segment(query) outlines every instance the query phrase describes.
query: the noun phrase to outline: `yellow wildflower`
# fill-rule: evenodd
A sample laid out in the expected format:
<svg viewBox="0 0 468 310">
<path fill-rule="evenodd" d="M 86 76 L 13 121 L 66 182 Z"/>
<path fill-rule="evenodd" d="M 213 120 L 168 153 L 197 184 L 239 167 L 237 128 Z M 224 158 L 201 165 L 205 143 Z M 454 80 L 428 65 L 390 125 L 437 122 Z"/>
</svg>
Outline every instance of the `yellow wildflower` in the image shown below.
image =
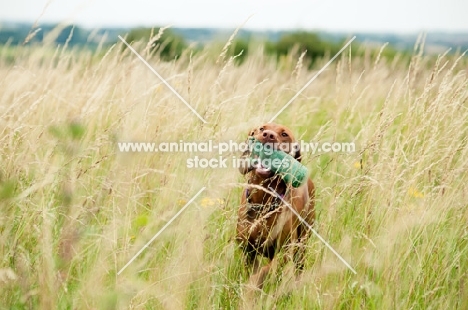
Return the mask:
<svg viewBox="0 0 468 310">
<path fill-rule="evenodd" d="M 416 188 L 411 186 L 408 191 L 408 194 L 413 197 L 418 198 L 423 198 L 424 196 L 424 194 L 416 189 Z"/>
</svg>

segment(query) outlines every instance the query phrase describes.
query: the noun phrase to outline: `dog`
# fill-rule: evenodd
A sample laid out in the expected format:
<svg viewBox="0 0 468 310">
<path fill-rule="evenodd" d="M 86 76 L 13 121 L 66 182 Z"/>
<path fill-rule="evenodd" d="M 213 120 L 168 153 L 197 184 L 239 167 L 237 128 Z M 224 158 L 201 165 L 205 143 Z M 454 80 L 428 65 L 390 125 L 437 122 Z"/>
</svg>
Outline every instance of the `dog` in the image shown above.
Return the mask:
<svg viewBox="0 0 468 310">
<path fill-rule="evenodd" d="M 243 251 L 247 266 L 251 268 L 253 273 L 250 280 L 251 284 L 261 289 L 268 273 L 276 261 L 277 253 L 282 249 L 286 249 L 286 253 L 292 256 L 297 272 L 303 269 L 305 250 L 305 242 L 309 236 L 308 228 L 289 208 L 283 201 L 287 202 L 309 225 L 313 225 L 315 218 L 314 202 L 315 190 L 314 184 L 310 178 L 302 186 L 295 188 L 283 181 L 281 177 L 259 163 L 255 163 L 249 160 L 250 151 L 246 150 L 242 155 L 239 170 L 241 174 L 247 177 L 248 187 L 243 190 L 240 207 L 238 211 L 237 232 L 236 239 Z M 291 130 L 285 126 L 273 123 L 267 123 L 250 131 L 249 136 L 255 138 L 263 144 L 273 145 L 274 149 L 284 151 L 294 157 L 297 161 L 301 162 L 301 154 L 293 134 Z M 262 257 L 266 257 L 270 260 L 266 266 L 260 267 L 260 261 Z M 276 193 L 272 194 L 273 189 Z"/>
</svg>

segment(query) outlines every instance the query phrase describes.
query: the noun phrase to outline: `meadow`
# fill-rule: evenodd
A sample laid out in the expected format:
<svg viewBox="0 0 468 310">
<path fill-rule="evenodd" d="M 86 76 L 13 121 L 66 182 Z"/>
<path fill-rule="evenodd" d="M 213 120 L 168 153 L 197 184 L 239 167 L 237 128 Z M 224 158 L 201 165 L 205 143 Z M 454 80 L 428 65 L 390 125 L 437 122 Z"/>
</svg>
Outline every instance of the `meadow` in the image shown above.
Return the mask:
<svg viewBox="0 0 468 310">
<path fill-rule="evenodd" d="M 246 180 L 233 168 L 215 169 L 187 168 L 186 161 L 196 153 L 123 153 L 117 148 L 118 142 L 243 141 L 251 128 L 269 120 L 331 57 L 319 58 L 310 68 L 294 52 L 279 59 L 265 56 L 261 46 L 250 47 L 249 56 L 241 64 L 216 45 L 194 55 L 188 50 L 176 61 L 162 61 L 146 41 L 131 44 L 208 122 L 203 124 L 123 43 L 93 51 L 49 44 L 0 48 L 0 309 L 468 309 L 468 210 L 467 206 L 468 188 L 468 59 L 461 54 L 425 55 L 423 40 L 416 43 L 411 59 L 380 57 L 379 49 L 354 57 L 347 48 L 276 120 L 291 128 L 301 140 L 321 142 L 356 142 L 356 153 L 304 154 L 304 161 L 317 188 L 315 229 L 358 271 L 355 276 L 313 235 L 308 242 L 305 272 L 296 278 L 290 263 L 271 274 L 263 291 L 248 295 L 248 274 L 234 238 L 240 194 Z M 121 274 L 116 273 L 204 186 L 206 190 Z"/>
</svg>

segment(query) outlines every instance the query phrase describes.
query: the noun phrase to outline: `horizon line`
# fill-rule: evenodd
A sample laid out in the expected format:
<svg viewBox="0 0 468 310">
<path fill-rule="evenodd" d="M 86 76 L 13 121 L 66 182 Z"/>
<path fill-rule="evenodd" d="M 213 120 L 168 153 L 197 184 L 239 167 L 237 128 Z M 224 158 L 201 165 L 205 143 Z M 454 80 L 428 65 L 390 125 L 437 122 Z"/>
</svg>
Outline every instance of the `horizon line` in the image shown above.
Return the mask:
<svg viewBox="0 0 468 310">
<path fill-rule="evenodd" d="M 296 26 L 298 27 L 284 27 L 278 28 L 251 26 L 246 26 L 239 29 L 254 32 L 269 32 L 304 31 L 338 33 L 358 33 L 381 34 L 388 34 L 411 35 L 425 33 L 439 33 L 462 34 L 468 33 L 468 29 L 451 29 L 445 28 L 423 29 L 378 29 L 374 28 L 370 29 L 347 29 L 335 28 L 307 27 Z M 47 20 L 38 24 L 47 25 L 57 25 L 64 24 L 77 26 L 84 29 L 124 29 L 147 28 L 165 27 L 164 23 L 146 24 L 141 24 L 135 23 L 131 25 L 118 25 L 114 24 L 98 25 L 91 25 L 81 22 L 75 22 L 53 21 Z M 201 29 L 224 30 L 233 30 L 237 28 L 236 26 L 213 26 L 209 25 L 203 26 L 192 26 L 188 25 L 176 26 L 175 25 L 169 28 L 176 29 Z M 33 25 L 35 21 L 19 20 L 0 20 L 0 32 L 2 28 L 2 24 L 22 24 Z"/>
</svg>

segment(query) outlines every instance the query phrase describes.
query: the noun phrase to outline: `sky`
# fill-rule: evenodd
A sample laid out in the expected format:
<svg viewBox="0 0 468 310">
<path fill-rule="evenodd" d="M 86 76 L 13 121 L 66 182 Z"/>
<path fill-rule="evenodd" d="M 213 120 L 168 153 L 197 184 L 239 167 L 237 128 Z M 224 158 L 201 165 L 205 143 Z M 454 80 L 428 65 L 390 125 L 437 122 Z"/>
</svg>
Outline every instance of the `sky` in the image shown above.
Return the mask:
<svg viewBox="0 0 468 310">
<path fill-rule="evenodd" d="M 199 27 L 235 28 L 245 23 L 244 28 L 277 30 L 298 28 L 328 31 L 353 31 L 406 33 L 426 31 L 468 32 L 468 0 L 396 0 L 390 1 L 368 0 L 220 0 L 201 0 L 197 1 L 181 0 L 169 0 L 165 1 L 147 0 L 0 0 L 0 22 L 10 21 L 44 22 L 58 22 L 73 23 L 87 27 L 115 26 L 120 27 L 146 26 Z"/>
</svg>

